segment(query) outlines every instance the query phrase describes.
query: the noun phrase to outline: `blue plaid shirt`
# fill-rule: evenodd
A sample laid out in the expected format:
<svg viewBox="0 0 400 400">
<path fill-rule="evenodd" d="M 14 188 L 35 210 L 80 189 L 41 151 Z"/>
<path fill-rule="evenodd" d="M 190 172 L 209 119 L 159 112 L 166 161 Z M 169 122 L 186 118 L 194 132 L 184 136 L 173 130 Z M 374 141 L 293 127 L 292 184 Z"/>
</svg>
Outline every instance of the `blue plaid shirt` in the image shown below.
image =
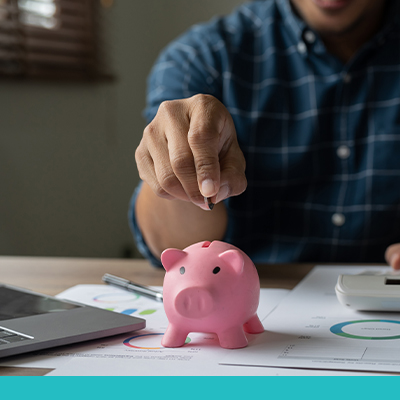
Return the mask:
<svg viewBox="0 0 400 400">
<path fill-rule="evenodd" d="M 345 65 L 326 50 L 318 35 L 293 13 L 288 0 L 265 0 L 244 4 L 231 14 L 194 27 L 163 50 L 149 77 L 148 104 L 144 114 L 149 122 L 153 119 L 162 101 L 189 97 L 199 93 L 212 94 L 226 106 L 234 120 L 240 146 L 246 159 L 248 187 L 242 195 L 225 200 L 229 219 L 225 240 L 241 248 L 256 262 L 268 263 L 291 262 L 383 262 L 385 247 L 400 240 L 400 1 L 391 1 L 383 29 Z M 159 264 L 146 245 L 135 220 L 134 206 L 138 188 L 132 199 L 129 217 L 139 250 L 155 264 Z"/>
</svg>

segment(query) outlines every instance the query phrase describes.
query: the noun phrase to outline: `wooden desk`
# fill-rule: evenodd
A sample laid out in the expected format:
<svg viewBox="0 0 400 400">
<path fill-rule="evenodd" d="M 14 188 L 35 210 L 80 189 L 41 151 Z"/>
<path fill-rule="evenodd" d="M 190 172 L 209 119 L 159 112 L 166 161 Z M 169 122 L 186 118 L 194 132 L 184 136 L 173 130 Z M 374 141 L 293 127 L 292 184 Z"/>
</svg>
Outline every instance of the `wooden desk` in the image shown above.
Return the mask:
<svg viewBox="0 0 400 400">
<path fill-rule="evenodd" d="M 165 270 L 153 268 L 146 260 L 103 259 L 57 258 L 23 257 L 0 257 L 0 282 L 25 288 L 49 295 L 55 295 L 72 286 L 79 284 L 102 284 L 102 276 L 107 272 L 119 276 L 147 285 L 162 285 Z M 315 264 L 279 264 L 277 265 L 263 265 L 258 267 L 261 286 L 265 288 L 283 288 L 292 289 L 312 268 Z M 52 370 L 41 368 L 18 368 L 0 367 L 0 376 L 29 375 L 44 375 Z"/>
</svg>

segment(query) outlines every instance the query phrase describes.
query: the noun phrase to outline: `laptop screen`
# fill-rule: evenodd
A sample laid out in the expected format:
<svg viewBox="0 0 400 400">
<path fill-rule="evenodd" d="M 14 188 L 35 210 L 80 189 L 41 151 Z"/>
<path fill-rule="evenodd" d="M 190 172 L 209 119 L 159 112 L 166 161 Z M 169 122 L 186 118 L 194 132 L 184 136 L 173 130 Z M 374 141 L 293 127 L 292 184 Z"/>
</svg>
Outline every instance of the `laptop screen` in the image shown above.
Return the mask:
<svg viewBox="0 0 400 400">
<path fill-rule="evenodd" d="M 80 306 L 44 296 L 18 291 L 8 287 L 4 287 L 0 286 L 0 321 L 52 312 L 57 312 L 80 307 Z"/>
</svg>

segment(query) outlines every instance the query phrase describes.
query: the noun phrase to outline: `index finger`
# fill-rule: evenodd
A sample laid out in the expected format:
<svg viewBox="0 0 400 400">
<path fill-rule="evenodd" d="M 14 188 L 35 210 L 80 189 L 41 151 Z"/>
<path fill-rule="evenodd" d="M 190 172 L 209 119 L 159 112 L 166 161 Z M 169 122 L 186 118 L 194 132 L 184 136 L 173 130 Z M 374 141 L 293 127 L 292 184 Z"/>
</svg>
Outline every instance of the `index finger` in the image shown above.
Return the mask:
<svg viewBox="0 0 400 400">
<path fill-rule="evenodd" d="M 219 154 L 224 142 L 229 135 L 223 135 L 224 130 L 228 113 L 224 106 L 217 100 L 211 96 L 201 95 L 196 99 L 190 112 L 190 127 L 188 135 L 188 142 L 193 154 L 194 161 L 199 191 L 206 198 L 215 196 L 218 192 L 220 185 L 220 169 Z"/>
</svg>

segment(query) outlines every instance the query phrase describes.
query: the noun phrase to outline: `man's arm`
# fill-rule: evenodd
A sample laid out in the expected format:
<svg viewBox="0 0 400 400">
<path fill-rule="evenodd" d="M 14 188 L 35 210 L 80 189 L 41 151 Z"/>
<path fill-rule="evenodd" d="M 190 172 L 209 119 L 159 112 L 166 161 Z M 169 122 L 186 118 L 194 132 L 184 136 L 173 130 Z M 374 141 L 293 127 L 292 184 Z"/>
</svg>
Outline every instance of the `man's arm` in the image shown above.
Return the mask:
<svg viewBox="0 0 400 400">
<path fill-rule="evenodd" d="M 194 243 L 204 240 L 222 240 L 226 230 L 227 224 L 227 215 L 225 207 L 222 202 L 215 205 L 212 211 L 206 211 L 191 203 L 179 200 L 168 200 L 157 196 L 146 182 L 144 182 L 136 202 L 136 217 L 145 240 L 150 250 L 156 258 L 160 258 L 161 253 L 164 249 L 172 247 L 182 249 Z"/>
<path fill-rule="evenodd" d="M 161 252 L 168 247 L 182 248 L 202 240 L 222 239 L 227 227 L 227 212 L 221 200 L 240 194 L 245 190 L 247 183 L 245 175 L 245 159 L 237 141 L 236 132 L 231 116 L 222 103 L 211 95 L 197 95 L 187 99 L 169 101 L 161 104 L 155 118 L 146 128 L 135 155 L 140 177 L 144 181 L 136 203 L 136 219 L 142 234 L 153 255 L 159 257 Z M 215 205 L 213 210 L 209 210 L 203 198 L 209 198 Z"/>
</svg>

